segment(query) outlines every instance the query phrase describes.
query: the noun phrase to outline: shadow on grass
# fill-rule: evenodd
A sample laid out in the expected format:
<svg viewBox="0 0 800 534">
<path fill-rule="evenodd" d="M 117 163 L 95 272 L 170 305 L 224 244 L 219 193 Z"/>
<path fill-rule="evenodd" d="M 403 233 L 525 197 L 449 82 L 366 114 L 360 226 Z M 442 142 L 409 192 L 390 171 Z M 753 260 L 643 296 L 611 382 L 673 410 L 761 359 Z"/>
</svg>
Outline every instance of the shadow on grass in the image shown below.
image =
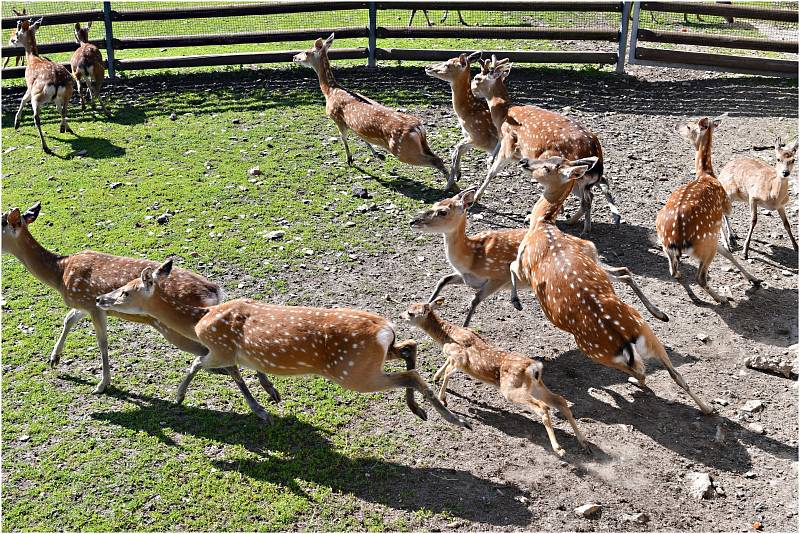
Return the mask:
<svg viewBox="0 0 800 534">
<path fill-rule="evenodd" d="M 103 159 L 122 156 L 127 152 L 124 148 L 114 144 L 110 141 L 103 138 L 83 136 L 76 136 L 75 138 L 61 139 L 61 141 L 70 144 L 73 152 L 65 158 L 68 159 L 79 156 L 94 159 Z M 81 153 L 82 149 L 87 152 Z"/>
<path fill-rule="evenodd" d="M 477 477 L 468 472 L 453 469 L 412 467 L 367 456 L 350 456 L 341 454 L 321 430 L 292 416 L 273 416 L 273 425 L 264 425 L 257 417 L 182 405 L 149 396 L 132 394 L 112 387 L 108 394 L 137 406 L 132 410 L 92 413 L 91 418 L 139 432 L 146 432 L 170 446 L 181 447 L 167 434 L 180 433 L 227 444 L 240 445 L 259 456 L 257 460 L 251 458 L 210 460 L 218 469 L 234 471 L 252 478 L 278 484 L 297 495 L 310 499 L 297 481 L 306 481 L 328 487 L 335 491 L 350 494 L 364 500 L 411 512 L 424 509 L 499 526 L 521 526 L 529 524 L 532 515 L 526 506 L 517 500 L 524 493 L 512 485 L 492 482 Z"/>
</svg>

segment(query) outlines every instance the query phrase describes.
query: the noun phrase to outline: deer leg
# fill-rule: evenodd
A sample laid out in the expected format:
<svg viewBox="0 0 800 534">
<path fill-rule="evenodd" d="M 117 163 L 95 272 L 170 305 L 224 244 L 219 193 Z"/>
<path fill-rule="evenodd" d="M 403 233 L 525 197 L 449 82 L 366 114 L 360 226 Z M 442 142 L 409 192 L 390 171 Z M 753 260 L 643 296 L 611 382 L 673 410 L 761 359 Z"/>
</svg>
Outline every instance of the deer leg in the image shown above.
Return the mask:
<svg viewBox="0 0 800 534">
<path fill-rule="evenodd" d="M 630 287 L 651 314 L 658 319 L 665 322 L 669 321 L 668 316 L 649 301 L 636 283 L 627 267 L 616 267 L 601 266 L 613 279 L 624 283 Z"/>
<path fill-rule="evenodd" d="M 698 270 L 696 281 L 715 301 L 721 304 L 723 303 L 727 303 L 727 298 L 724 299 L 712 289 L 708 282 L 708 272 L 714 257 L 713 253 L 710 258 L 707 257 L 701 260 Z"/>
<path fill-rule="evenodd" d="M 461 10 L 456 10 L 458 17 L 460 23 L 465 26 L 469 26 L 469 25 L 464 19 L 460 11 Z"/>
<path fill-rule="evenodd" d="M 445 286 L 452 284 L 464 284 L 464 281 L 460 274 L 456 273 L 452 273 L 441 278 L 438 282 L 427 303 L 432 303 L 436 299 L 438 295 Z"/>
<path fill-rule="evenodd" d="M 522 311 L 522 306 L 518 296 L 518 290 L 517 288 L 519 276 L 518 277 L 519 259 L 513 261 L 510 267 L 511 275 L 511 296 L 510 300 L 515 309 Z"/>
<path fill-rule="evenodd" d="M 15 130 L 19 128 L 22 115 L 24 107 L 27 102 L 31 100 L 31 91 L 27 90 L 23 96 L 17 113 L 15 117 L 14 126 Z"/>
<path fill-rule="evenodd" d="M 385 155 L 377 151 L 373 145 L 367 141 L 363 139 L 362 140 L 370 150 L 373 156 L 381 160 L 385 160 Z"/>
<path fill-rule="evenodd" d="M 108 353 L 107 330 L 107 316 L 105 312 L 101 310 L 95 310 L 92 314 L 92 319 L 99 349 L 101 354 L 102 368 L 102 378 L 100 382 L 92 393 L 99 394 L 103 393 L 110 384 L 111 380 L 111 374 Z"/>
<path fill-rule="evenodd" d="M 7 56 L 5 60 L 3 66 L 3 68 L 6 68 L 10 62 L 10 61 L 12 58 L 12 56 Z"/>
<path fill-rule="evenodd" d="M 530 407 L 540 417 L 545 428 L 552 448 L 558 457 L 564 457 L 565 452 L 558 442 L 555 435 L 550 415 L 550 411 L 548 406 L 529 396 L 523 403 Z"/>
<path fill-rule="evenodd" d="M 448 368 L 450 364 L 449 359 L 438 369 L 433 378 L 434 383 L 439 382 L 439 381 Z"/>
<path fill-rule="evenodd" d="M 681 274 L 679 269 L 680 263 L 680 253 L 678 250 L 662 245 L 662 249 L 668 259 L 670 276 L 677 280 L 681 279 Z"/>
<path fill-rule="evenodd" d="M 347 127 L 343 125 L 339 125 L 337 122 L 337 126 L 339 130 L 341 139 L 346 153 L 348 167 L 353 165 L 353 157 L 350 150 L 348 143 L 347 144 L 348 131 Z"/>
<path fill-rule="evenodd" d="M 182 404 L 185 398 L 187 388 L 198 371 L 203 368 L 203 359 L 205 355 L 195 357 L 186 375 L 177 388 L 176 397 L 176 404 Z"/>
<path fill-rule="evenodd" d="M 549 390 L 543 382 L 540 377 L 538 381 L 534 381 L 531 386 L 529 395 L 535 399 L 545 403 L 552 408 L 557 410 L 565 416 L 573 430 L 580 445 L 584 448 L 588 448 L 589 446 L 587 439 L 579 429 L 571 411 L 565 399 Z"/>
<path fill-rule="evenodd" d="M 399 343 L 393 344 L 388 351 L 387 357 L 401 359 L 405 361 L 407 371 L 413 371 L 416 367 L 417 344 L 415 340 L 406 340 Z M 410 410 L 422 420 L 427 420 L 427 413 L 417 403 L 414 398 L 414 388 L 406 388 L 406 403 Z"/>
<path fill-rule="evenodd" d="M 721 244 L 717 244 L 717 252 L 729 261 L 739 270 L 746 280 L 747 280 L 753 285 L 757 287 L 761 285 L 761 280 L 757 278 L 746 270 L 736 259 L 734 255 L 726 249 L 721 245 Z"/>
<path fill-rule="evenodd" d="M 735 244 L 734 242 L 736 238 L 736 236 L 732 229 L 732 227 L 728 216 L 723 214 L 723 236 L 726 248 L 730 251 L 733 251 Z"/>
<path fill-rule="evenodd" d="M 757 204 L 755 200 L 751 199 L 749 204 L 750 208 L 751 216 L 750 226 L 744 246 L 744 253 L 743 255 L 744 259 L 748 259 L 750 242 L 757 222 Z"/>
<path fill-rule="evenodd" d="M 449 10 L 444 10 L 444 12 L 441 18 L 440 19 L 440 23 L 444 23 L 447 19 L 449 14 Z"/>
<path fill-rule="evenodd" d="M 423 10 L 423 13 L 426 20 L 427 24 L 429 27 L 433 25 L 430 20 L 427 10 Z"/>
<path fill-rule="evenodd" d="M 57 341 L 57 342 L 50 355 L 49 362 L 51 367 L 55 367 L 59 363 L 61 355 L 63 351 L 63 347 L 69 333 L 76 324 L 87 315 L 84 311 L 77 309 L 72 309 L 65 317 L 61 334 Z"/>
<path fill-rule="evenodd" d="M 608 204 L 609 209 L 612 213 L 612 224 L 616 227 L 620 226 L 621 214 L 616 204 L 616 202 L 611 192 L 609 182 L 605 177 L 601 177 L 597 183 Z"/>
<path fill-rule="evenodd" d="M 492 178 L 495 176 L 513 160 L 505 157 L 499 151 L 494 159 L 491 167 L 489 170 L 485 179 L 476 193 L 474 205 L 479 201 Z"/>
<path fill-rule="evenodd" d="M 443 406 L 447 406 L 446 394 L 447 386 L 449 382 L 450 377 L 458 370 L 455 366 L 450 365 L 447 369 L 443 375 L 442 379 L 442 383 L 439 391 L 438 398 L 441 402 Z"/>
<path fill-rule="evenodd" d="M 242 377 L 237 366 L 231 366 L 226 368 L 227 372 L 232 378 L 240 390 L 246 401 L 249 407 L 254 414 L 267 423 L 271 423 L 272 419 L 270 415 L 258 402 L 253 396 Z"/>
<path fill-rule="evenodd" d="M 580 200 L 580 206 L 577 212 L 576 212 L 565 222 L 569 225 L 577 224 L 583 216 L 585 212 L 585 189 L 587 188 L 586 183 L 582 180 L 577 180 L 574 185 L 572 193 Z"/>
<path fill-rule="evenodd" d="M 468 313 L 463 325 L 466 328 L 469 324 L 472 317 L 478 305 L 484 300 L 496 292 L 508 283 L 504 280 L 487 280 L 484 284 L 476 293 L 472 299 Z"/>
<path fill-rule="evenodd" d="M 76 86 L 81 105 L 82 112 L 85 112 L 85 107 L 84 88 L 81 82 L 81 79 L 78 72 L 74 72 L 73 76 L 76 82 Z"/>
<path fill-rule="evenodd" d="M 794 237 L 791 229 L 791 225 L 789 222 L 784 208 L 781 207 L 777 210 L 782 221 L 784 227 L 791 241 L 793 249 L 798 252 L 798 244 Z"/>
<path fill-rule="evenodd" d="M 100 89 L 102 85 L 103 80 L 101 78 L 100 80 L 94 81 L 89 87 L 92 97 L 93 104 L 96 99 L 99 104 L 102 111 L 105 115 L 110 117 L 111 113 L 107 110 L 100 94 Z"/>
<path fill-rule="evenodd" d="M 57 106 L 61 114 L 61 118 L 60 133 L 69 133 L 74 135 L 74 133 L 69 126 L 67 122 L 67 116 L 68 100 L 65 96 L 60 102 L 60 105 L 57 100 Z"/>
<path fill-rule="evenodd" d="M 261 372 L 257 372 L 257 377 L 262 388 L 268 393 L 275 404 L 279 404 L 281 399 L 280 394 L 273 384 L 269 379 L 267 375 Z"/>
<path fill-rule="evenodd" d="M 450 174 L 448 178 L 448 185 L 453 184 L 461 177 L 460 165 L 462 156 L 468 150 L 474 146 L 470 138 L 464 138 L 453 149 L 451 157 L 451 167 Z"/>
<path fill-rule="evenodd" d="M 34 98 L 31 101 L 34 117 L 34 123 L 37 128 L 41 140 L 42 146 L 43 151 L 47 154 L 51 155 L 53 153 L 46 143 L 41 126 L 40 111 L 41 104 Z"/>
<path fill-rule="evenodd" d="M 411 10 L 411 15 L 409 20 L 407 26 L 411 26 L 417 10 L 415 9 L 413 10 Z"/>
</svg>

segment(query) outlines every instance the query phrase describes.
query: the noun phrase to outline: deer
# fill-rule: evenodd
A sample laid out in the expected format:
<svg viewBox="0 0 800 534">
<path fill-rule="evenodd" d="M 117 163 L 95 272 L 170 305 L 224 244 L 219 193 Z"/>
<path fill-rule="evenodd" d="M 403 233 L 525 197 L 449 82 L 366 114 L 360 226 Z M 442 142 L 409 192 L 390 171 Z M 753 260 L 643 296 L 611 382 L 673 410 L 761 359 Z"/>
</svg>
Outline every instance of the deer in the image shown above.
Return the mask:
<svg viewBox="0 0 800 534">
<path fill-rule="evenodd" d="M 427 142 L 425 128 L 417 117 L 393 110 L 359 94 L 342 87 L 334 78 L 328 58 L 328 51 L 334 40 L 334 33 L 325 40 L 319 38 L 309 50 L 296 54 L 293 59 L 295 63 L 311 68 L 317 73 L 321 90 L 326 100 L 326 113 L 333 121 L 339 131 L 349 166 L 353 166 L 353 157 L 347 142 L 348 133 L 352 131 L 367 144 L 374 156 L 383 159 L 383 155 L 376 150 L 374 144 L 387 150 L 403 162 L 412 165 L 432 167 L 436 169 L 447 179 L 449 173 L 443 161 L 432 152 Z M 448 178 L 447 189 L 451 189 L 456 185 Z"/>
<path fill-rule="evenodd" d="M 527 228 L 496 230 L 487 230 L 471 236 L 466 235 L 467 215 L 475 201 L 476 188 L 470 188 L 450 198 L 437 202 L 432 206 L 419 212 L 411 221 L 411 227 L 423 233 L 440 233 L 444 235 L 445 253 L 448 262 L 453 269 L 453 273 L 446 275 L 439 280 L 428 302 L 434 302 L 443 288 L 451 284 L 464 284 L 474 289 L 475 293 L 463 325 L 467 328 L 478 305 L 487 298 L 498 291 L 510 287 L 511 281 L 510 265 L 516 258 L 518 249 L 527 232 Z M 660 320 L 667 321 L 668 316 L 652 304 L 637 285 L 627 267 L 613 267 L 602 265 L 603 269 L 615 280 L 628 285 L 652 314 Z"/>
<path fill-rule="evenodd" d="M 681 283 L 690 295 L 694 296 L 679 270 L 681 255 L 685 254 L 699 260 L 696 282 L 719 304 L 728 302 L 710 287 L 708 281 L 708 271 L 715 257 L 719 254 L 731 262 L 754 287 L 761 286 L 761 281 L 747 271 L 719 241 L 723 217 L 731 212 L 731 203 L 726 191 L 714 173 L 711 156 L 713 131 L 721 124 L 724 115 L 713 119 L 706 117 L 677 125 L 676 132 L 691 142 L 695 150 L 695 179 L 681 186 L 672 193 L 656 216 L 656 228 L 659 242 L 669 261 L 669 274 Z"/>
<path fill-rule="evenodd" d="M 738 158 L 728 163 L 720 173 L 719 179 L 731 203 L 738 202 L 748 203 L 751 217 L 750 226 L 744 247 L 744 259 L 748 258 L 750 243 L 757 220 L 757 211 L 759 207 L 778 212 L 784 227 L 795 251 L 799 250 L 784 208 L 789 201 L 789 177 L 794 167 L 798 141 L 784 145 L 779 137 L 775 142 L 774 147 L 776 162 L 774 166 L 770 166 L 759 158 Z M 723 214 L 723 233 L 727 249 L 732 252 L 736 236 L 732 230 L 727 214 Z"/>
<path fill-rule="evenodd" d="M 522 306 L 518 296 L 518 285 L 521 280 L 532 288 L 547 319 L 558 328 L 572 334 L 578 346 L 592 361 L 630 375 L 629 381 L 646 391 L 650 391 L 645 382 L 646 375 L 642 358 L 655 358 L 664 366 L 671 377 L 695 402 L 704 414 L 712 414 L 714 409 L 691 390 L 681 375 L 675 370 L 663 345 L 636 309 L 621 300 L 615 292 L 608 274 L 598 263 L 596 248 L 591 242 L 562 232 L 554 222 L 560 206 L 567 198 L 575 183 L 596 161 L 595 157 L 571 161 L 555 156 L 543 160 L 521 159 L 520 166 L 545 188 L 531 213 L 530 226 L 518 251 L 518 256 L 511 265 L 512 281 L 511 302 L 516 309 L 521 310 Z"/>
<path fill-rule="evenodd" d="M 507 351 L 493 346 L 472 330 L 460 327 L 441 318 L 435 312 L 443 303 L 444 299 L 438 299 L 432 303 L 415 303 L 410 305 L 404 315 L 405 320 L 425 332 L 441 347 L 446 359 L 433 378 L 435 382 L 442 381 L 438 397 L 442 404 L 447 406 L 446 391 L 448 382 L 453 373 L 460 370 L 479 381 L 497 387 L 504 398 L 532 409 L 542 419 L 553 450 L 560 458 L 566 453 L 556 439 L 550 416 L 550 408 L 557 409 L 566 417 L 582 447 L 589 448 L 588 442 L 579 429 L 565 399 L 549 390 L 543 381 L 543 363 L 520 353 Z"/>
<path fill-rule="evenodd" d="M 84 92 L 89 92 L 92 108 L 96 109 L 95 100 L 99 102 L 102 110 L 107 116 L 111 115 L 105 106 L 100 95 L 100 89 L 104 80 L 104 70 L 102 54 L 96 45 L 89 43 L 88 35 L 92 25 L 91 21 L 83 28 L 80 23 L 75 23 L 74 34 L 79 47 L 73 54 L 70 61 L 73 76 L 76 82 L 82 110 L 85 111 L 85 103 Z M 81 83 L 85 80 L 85 85 Z"/>
<path fill-rule="evenodd" d="M 443 406 L 415 369 L 417 344 L 413 339 L 398 342 L 394 325 L 383 317 L 366 311 L 344 308 L 325 309 L 309 307 L 273 305 L 248 299 L 238 299 L 211 306 L 184 305 L 175 301 L 165 288 L 170 282 L 173 262 L 170 258 L 158 268 L 146 267 L 139 276 L 114 291 L 97 297 L 97 304 L 102 310 L 147 315 L 186 337 L 207 347 L 208 353 L 196 357 L 178 390 L 184 392 L 199 369 L 227 368 L 242 365 L 260 372 L 281 375 L 318 374 L 346 389 L 361 392 L 374 392 L 405 387 L 407 407 L 420 419 L 427 420 L 427 414 L 414 400 L 414 391 L 419 392 L 447 422 L 468 429 L 469 424 Z M 383 366 L 388 359 L 405 360 L 405 372 L 386 373 Z M 263 408 L 247 399 L 253 412 L 267 422 L 271 419 Z"/>
<path fill-rule="evenodd" d="M 473 78 L 471 88 L 475 95 L 487 100 L 493 122 L 498 133 L 500 145 L 489 170 L 477 193 L 476 200 L 480 200 L 490 181 L 500 171 L 513 162 L 524 158 L 533 159 L 554 156 L 576 159 L 595 156 L 599 159 L 588 175 L 575 182 L 573 193 L 581 202 L 581 208 L 568 220 L 568 224 L 575 224 L 584 216 L 584 233 L 591 232 L 592 185 L 599 185 L 611 209 L 614 227 L 619 225 L 621 217 L 609 188 L 608 182 L 604 175 L 603 154 L 598 137 L 584 126 L 565 116 L 534 106 L 513 106 L 504 82 L 510 72 L 512 64 L 506 59 L 498 60 L 493 55 L 491 60 L 479 60 L 482 71 Z"/>
<path fill-rule="evenodd" d="M 119 287 L 147 267 L 159 266 L 148 260 L 114 256 L 89 250 L 65 256 L 56 254 L 42 246 L 30 232 L 29 226 L 37 220 L 41 210 L 41 203 L 37 202 L 23 213 L 18 207 L 2 214 L 2 253 L 15 256 L 34 277 L 58 292 L 70 310 L 63 322 L 63 329 L 49 357 L 50 367 L 58 366 L 69 332 L 88 315 L 92 320 L 102 361 L 102 378 L 92 393 L 99 394 L 104 393 L 112 381 L 108 353 L 107 314 L 128 321 L 147 324 L 158 330 L 168 342 L 180 349 L 195 355 L 207 353 L 205 347 L 149 317 L 133 314 L 107 313 L 96 305 L 96 297 Z M 223 296 L 222 288 L 199 275 L 188 271 L 176 270 L 175 276 L 164 288 L 164 292 L 171 295 L 175 301 L 187 305 L 209 305 L 221 303 Z M 259 382 L 277 404 L 281 397 L 266 375 L 258 374 Z M 229 374 L 240 388 L 248 389 L 236 368 L 227 368 L 223 373 Z M 180 395 L 176 400 L 180 404 L 184 399 Z"/>
<path fill-rule="evenodd" d="M 53 154 L 46 143 L 41 127 L 40 111 L 43 106 L 49 103 L 54 103 L 61 115 L 60 133 L 73 133 L 67 122 L 67 107 L 73 91 L 72 78 L 69 72 L 62 65 L 39 56 L 36 44 L 35 34 L 43 22 L 43 17 L 35 22 L 31 20 L 23 21 L 18 21 L 15 38 L 25 49 L 27 65 L 25 72 L 26 90 L 15 118 L 14 127 L 18 130 L 25 104 L 30 101 L 34 116 L 34 121 L 40 136 L 43 151 L 47 154 Z"/>
<path fill-rule="evenodd" d="M 460 23 L 465 26 L 470 26 L 464 19 L 460 10 L 456 10 L 457 15 Z M 418 9 L 413 9 L 407 25 L 409 28 L 412 24 L 415 16 Z M 432 26 L 433 24 L 430 19 L 428 14 L 428 10 L 422 10 L 428 26 Z M 445 10 L 439 22 L 444 23 L 447 19 L 449 14 L 449 10 Z"/>
<path fill-rule="evenodd" d="M 498 136 L 487 104 L 485 99 L 476 97 L 471 90 L 471 61 L 481 52 L 476 52 L 470 55 L 462 54 L 455 58 L 425 67 L 425 73 L 429 76 L 448 82 L 451 88 L 453 109 L 458 119 L 464 138 L 454 147 L 451 158 L 451 171 L 449 182 L 456 183 L 461 174 L 460 163 L 464 153 L 471 148 L 477 148 L 494 156 L 495 149 L 498 145 Z"/>
<path fill-rule="evenodd" d="M 16 32 L 13 32 L 10 37 L 9 42 L 9 47 L 15 47 L 19 46 L 16 37 Z M 15 67 L 25 63 L 25 57 L 20 55 L 21 56 L 14 56 Z M 12 12 L 15 16 L 19 17 L 23 17 L 27 15 L 26 7 L 20 12 L 13 8 L 12 7 Z M 3 65 L 3 68 L 6 68 L 9 64 L 13 56 L 7 56 Z"/>
</svg>

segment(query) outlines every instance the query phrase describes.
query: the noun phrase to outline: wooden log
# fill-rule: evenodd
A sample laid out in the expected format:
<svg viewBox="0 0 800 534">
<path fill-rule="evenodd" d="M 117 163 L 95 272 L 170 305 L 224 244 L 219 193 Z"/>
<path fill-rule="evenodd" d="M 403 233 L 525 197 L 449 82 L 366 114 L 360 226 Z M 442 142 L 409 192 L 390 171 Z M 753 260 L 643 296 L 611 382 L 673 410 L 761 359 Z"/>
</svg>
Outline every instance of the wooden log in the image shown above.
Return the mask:
<svg viewBox="0 0 800 534">
<path fill-rule="evenodd" d="M 515 1 L 491 2 L 447 1 L 440 1 L 433 4 L 427 1 L 385 1 L 383 2 L 376 2 L 378 10 L 411 10 L 415 9 L 460 10 L 486 11 L 488 7 L 504 11 L 560 11 L 575 12 L 579 11 L 598 12 L 622 12 L 622 2 L 591 2 Z"/>
<path fill-rule="evenodd" d="M 636 52 L 636 59 L 678 65 L 685 65 L 714 67 L 720 70 L 728 70 L 740 72 L 747 72 L 759 74 L 797 77 L 798 69 L 797 61 L 769 59 L 754 57 L 749 57 L 702 53 L 637 47 Z"/>
<path fill-rule="evenodd" d="M 794 53 L 798 53 L 798 40 L 776 40 L 724 35 L 662 31 L 640 29 L 637 36 L 639 41 L 675 44 L 680 44 L 767 51 Z"/>
<path fill-rule="evenodd" d="M 299 30 L 280 30 L 265 32 L 236 33 L 212 35 L 164 36 L 140 37 L 115 39 L 115 49 L 168 48 L 194 46 L 208 46 L 297 41 L 312 41 L 319 37 L 326 37 L 333 33 L 339 38 L 368 38 L 368 31 L 366 27 L 343 27 L 334 28 Z"/>
<path fill-rule="evenodd" d="M 89 10 L 87 11 L 78 11 L 49 14 L 43 13 L 35 14 L 30 14 L 20 17 L 15 16 L 2 18 L 2 29 L 15 29 L 17 25 L 17 21 L 22 21 L 44 17 L 43 25 L 73 24 L 77 22 L 85 23 L 91 21 L 104 21 L 103 10 Z M 35 1 L 27 4 L 28 9 L 36 9 L 37 5 Z"/>
<path fill-rule="evenodd" d="M 710 15 L 716 16 L 778 21 L 785 22 L 798 22 L 798 10 L 784 10 L 751 6 L 716 4 L 689 2 L 676 2 L 641 2 L 641 10 L 664 12 Z"/>
<path fill-rule="evenodd" d="M 377 27 L 378 38 L 477 38 L 500 39 L 531 39 L 554 40 L 591 40 L 617 42 L 619 37 L 619 30 L 604 30 L 549 28 L 503 27 L 449 27 L 445 26 L 433 27 L 415 27 Z"/>
<path fill-rule="evenodd" d="M 615 64 L 617 60 L 617 52 L 573 51 L 500 51 L 485 50 L 483 56 L 488 57 L 494 54 L 501 58 L 509 58 L 512 62 L 527 63 L 581 63 L 604 64 Z M 398 49 L 392 48 L 388 49 L 378 48 L 376 54 L 377 59 L 394 60 L 423 61 L 443 61 L 457 56 L 462 53 L 470 53 L 475 50 L 414 49 Z"/>
<path fill-rule="evenodd" d="M 56 53 L 71 52 L 78 48 L 78 43 L 73 41 L 74 42 L 64 42 L 43 44 L 37 46 L 40 55 Z M 11 57 L 24 56 L 25 54 L 24 48 L 20 47 L 2 47 L 2 58 Z M 89 41 L 101 49 L 105 49 L 106 41 L 103 39 L 95 39 Z"/>
<path fill-rule="evenodd" d="M 116 65 L 118 70 L 141 70 L 165 68 L 177 68 L 211 66 L 287 62 L 291 62 L 294 55 L 301 51 L 295 50 L 293 51 L 277 51 L 246 53 L 239 53 L 204 55 L 155 58 L 117 60 Z M 367 48 L 347 48 L 343 49 L 330 49 L 329 58 L 333 60 L 344 59 L 358 59 L 367 57 Z"/>
<path fill-rule="evenodd" d="M 194 6 L 140 10 L 115 10 L 113 21 L 126 21 L 188 19 L 249 16 L 254 15 L 267 15 L 293 13 L 367 9 L 368 2 L 349 2 L 293 1 L 291 2 L 277 2 L 273 4 L 249 4 L 218 6 Z M 121 7 L 125 4 L 116 4 Z"/>
</svg>

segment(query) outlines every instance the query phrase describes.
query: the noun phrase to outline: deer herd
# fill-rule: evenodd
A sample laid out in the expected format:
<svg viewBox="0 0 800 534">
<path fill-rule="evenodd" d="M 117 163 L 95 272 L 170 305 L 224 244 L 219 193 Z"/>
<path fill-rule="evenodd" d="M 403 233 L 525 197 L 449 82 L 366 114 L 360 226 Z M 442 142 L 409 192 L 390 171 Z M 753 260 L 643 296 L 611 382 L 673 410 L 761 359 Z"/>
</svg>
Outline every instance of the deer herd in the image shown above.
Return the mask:
<svg viewBox="0 0 800 534">
<path fill-rule="evenodd" d="M 627 268 L 602 265 L 593 242 L 563 232 L 555 221 L 569 195 L 577 196 L 581 208 L 567 223 L 583 222 L 584 235 L 590 232 L 593 189 L 596 185 L 606 198 L 616 227 L 621 219 L 604 174 L 603 151 L 597 135 L 574 119 L 534 106 L 512 104 L 506 85 L 512 65 L 506 60 L 465 54 L 425 68 L 426 74 L 450 83 L 453 109 L 464 136 L 452 150 L 450 170 L 429 147 L 423 122 L 339 85 L 327 58 L 333 35 L 294 57 L 294 61 L 316 71 L 328 114 L 339 131 L 349 166 L 354 160 L 347 138 L 351 132 L 365 142 L 373 154 L 383 159 L 376 146 L 388 151 L 404 163 L 432 167 L 442 174 L 451 195 L 417 214 L 409 224 L 418 232 L 444 234 L 445 256 L 453 271 L 439 280 L 427 302 L 411 304 L 402 317 L 440 344 L 446 360 L 433 379 L 443 381 L 437 396 L 416 369 L 417 342 L 398 339 L 396 327 L 384 317 L 357 309 L 283 306 L 246 299 L 225 300 L 221 287 L 197 274 L 163 263 L 86 251 L 61 257 L 41 246 L 28 229 L 41 214 L 38 202 L 25 212 L 15 207 L 2 215 L 2 251 L 16 257 L 38 279 L 58 291 L 69 310 L 49 362 L 57 366 L 69 331 L 86 315 L 92 319 L 102 360 L 102 378 L 94 392 L 103 393 L 111 382 L 106 322 L 108 315 L 152 326 L 171 344 L 196 356 L 177 391 L 177 402 L 182 402 L 192 379 L 200 369 L 231 376 L 255 415 L 269 422 L 270 415 L 254 398 L 240 374 L 240 366 L 255 370 L 259 382 L 276 404 L 281 398 L 267 375 L 317 374 L 358 393 L 404 388 L 409 410 L 423 420 L 427 415 L 414 398 L 418 392 L 447 422 L 470 429 L 469 423 L 447 409 L 446 390 L 449 378 L 457 369 L 499 389 L 504 398 L 529 408 L 541 417 L 554 452 L 565 455 L 554 434 L 549 409 L 553 408 L 564 414 L 581 446 L 589 447 L 565 399 L 546 388 L 542 360 L 497 348 L 468 327 L 480 303 L 497 291 L 509 289 L 511 305 L 520 310 L 519 287 L 531 287 L 547 320 L 574 336 L 576 344 L 592 360 L 630 375 L 629 382 L 647 391 L 644 359 L 656 359 L 705 414 L 714 413 L 710 405 L 694 392 L 674 367 L 661 341 L 638 311 L 618 297 L 613 282 L 626 283 L 656 320 L 670 320 L 641 291 Z M 775 168 L 757 159 L 739 158 L 726 165 L 718 179 L 711 162 L 712 138 L 722 119 L 701 118 L 681 125 L 676 129 L 695 149 L 696 178 L 674 191 L 654 220 L 659 242 L 669 261 L 669 273 L 688 287 L 678 268 L 683 255 L 698 259 L 697 283 L 719 304 L 728 302 L 708 285 L 708 270 L 717 253 L 732 263 L 753 286 L 761 283 L 732 256 L 734 235 L 728 219 L 733 201 L 748 202 L 752 220 L 743 251 L 746 259 L 759 207 L 778 211 L 795 250 L 797 246 L 784 209 L 789 199 L 788 182 L 799 143 L 775 142 Z M 89 27 L 74 26 L 79 47 L 71 60 L 72 72 L 38 55 L 35 34 L 43 22 L 20 21 L 11 43 L 25 48 L 27 89 L 14 123 L 18 128 L 25 103 L 30 101 L 44 151 L 49 152 L 41 129 L 40 108 L 51 101 L 61 112 L 61 132 L 71 132 L 65 116 L 75 81 L 83 105 L 85 90 L 107 112 L 99 93 L 103 78 L 102 55 L 88 40 Z M 529 227 L 467 234 L 468 213 L 486 191 L 493 176 L 515 161 L 524 173 L 544 188 L 530 215 Z M 464 284 L 476 291 L 461 327 L 438 316 L 443 289 L 449 284 Z M 459 191 L 460 159 L 472 147 L 487 152 L 486 174 L 480 186 Z M 405 361 L 405 372 L 386 372 L 386 360 Z M 481 71 L 472 79 L 471 63 L 478 62 Z"/>
</svg>

